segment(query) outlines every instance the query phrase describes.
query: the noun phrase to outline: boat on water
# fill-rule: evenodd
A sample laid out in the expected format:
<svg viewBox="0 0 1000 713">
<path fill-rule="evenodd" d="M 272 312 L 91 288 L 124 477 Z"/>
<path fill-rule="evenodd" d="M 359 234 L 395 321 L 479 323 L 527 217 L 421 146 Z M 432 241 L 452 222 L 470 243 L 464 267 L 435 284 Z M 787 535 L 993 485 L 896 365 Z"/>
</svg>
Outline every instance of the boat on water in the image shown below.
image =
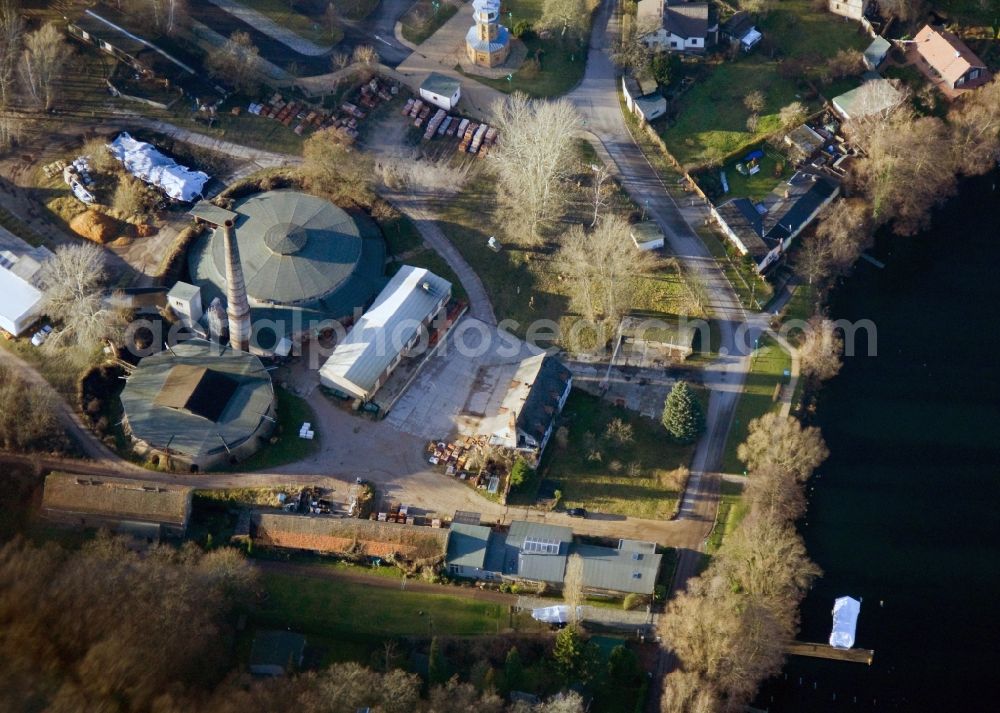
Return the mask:
<svg viewBox="0 0 1000 713">
<path fill-rule="evenodd" d="M 848 596 L 835 599 L 833 610 L 833 626 L 829 641 L 830 645 L 836 648 L 849 649 L 854 646 L 856 633 L 857 621 L 860 613 L 861 601 Z"/>
</svg>

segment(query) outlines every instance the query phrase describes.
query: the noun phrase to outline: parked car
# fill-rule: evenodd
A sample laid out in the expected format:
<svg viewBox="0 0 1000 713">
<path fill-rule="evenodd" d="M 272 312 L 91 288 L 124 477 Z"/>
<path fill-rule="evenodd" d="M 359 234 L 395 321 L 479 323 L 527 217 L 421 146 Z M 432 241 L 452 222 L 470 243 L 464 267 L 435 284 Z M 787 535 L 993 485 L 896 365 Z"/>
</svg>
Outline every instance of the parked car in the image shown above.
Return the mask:
<svg viewBox="0 0 1000 713">
<path fill-rule="evenodd" d="M 34 333 L 30 340 L 32 345 L 39 347 L 45 342 L 47 335 L 44 331 L 39 331 Z"/>
<path fill-rule="evenodd" d="M 46 335 L 46 336 L 52 333 L 53 329 L 52 325 L 50 324 L 46 324 L 44 325 L 43 325 L 40 331 Z"/>
<path fill-rule="evenodd" d="M 587 518 L 587 511 L 583 508 L 571 508 L 566 511 L 570 517 L 581 518 Z"/>
</svg>

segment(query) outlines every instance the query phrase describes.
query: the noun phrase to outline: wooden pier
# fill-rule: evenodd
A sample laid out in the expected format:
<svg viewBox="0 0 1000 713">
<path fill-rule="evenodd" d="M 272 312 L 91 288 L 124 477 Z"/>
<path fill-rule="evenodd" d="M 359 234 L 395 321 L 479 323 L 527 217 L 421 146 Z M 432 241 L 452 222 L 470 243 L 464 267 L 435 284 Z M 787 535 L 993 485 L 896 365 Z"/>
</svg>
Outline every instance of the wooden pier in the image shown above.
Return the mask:
<svg viewBox="0 0 1000 713">
<path fill-rule="evenodd" d="M 785 651 L 788 655 L 802 656 L 866 664 L 871 665 L 874 657 L 874 650 L 855 648 L 846 649 L 834 647 L 828 644 L 800 642 L 794 641 L 787 644 Z"/>
</svg>

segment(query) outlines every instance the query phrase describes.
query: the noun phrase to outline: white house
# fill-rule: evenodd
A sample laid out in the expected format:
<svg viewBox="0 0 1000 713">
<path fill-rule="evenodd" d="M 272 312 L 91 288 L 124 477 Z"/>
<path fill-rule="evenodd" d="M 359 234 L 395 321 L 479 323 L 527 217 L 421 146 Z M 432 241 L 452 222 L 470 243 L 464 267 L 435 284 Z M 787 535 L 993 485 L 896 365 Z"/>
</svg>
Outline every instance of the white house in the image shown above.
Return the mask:
<svg viewBox="0 0 1000 713">
<path fill-rule="evenodd" d="M 459 102 L 461 95 L 461 82 L 457 79 L 437 73 L 431 73 L 419 87 L 419 94 L 422 99 L 447 111 L 453 109 Z"/>
<path fill-rule="evenodd" d="M 319 371 L 321 384 L 364 401 L 369 401 L 405 356 L 410 355 L 420 342 L 421 335 L 429 324 L 444 310 L 451 296 L 451 283 L 423 268 L 403 266 L 374 300 L 372 305 L 338 344 Z"/>
<path fill-rule="evenodd" d="M 829 0 L 829 11 L 835 14 L 851 19 L 860 21 L 863 17 L 868 4 L 868 0 Z"/>
<path fill-rule="evenodd" d="M 637 29 L 642 42 L 652 49 L 680 52 L 701 52 L 716 43 L 718 38 L 718 23 L 708 2 L 678 2 L 674 0 L 639 0 L 637 12 Z"/>
</svg>

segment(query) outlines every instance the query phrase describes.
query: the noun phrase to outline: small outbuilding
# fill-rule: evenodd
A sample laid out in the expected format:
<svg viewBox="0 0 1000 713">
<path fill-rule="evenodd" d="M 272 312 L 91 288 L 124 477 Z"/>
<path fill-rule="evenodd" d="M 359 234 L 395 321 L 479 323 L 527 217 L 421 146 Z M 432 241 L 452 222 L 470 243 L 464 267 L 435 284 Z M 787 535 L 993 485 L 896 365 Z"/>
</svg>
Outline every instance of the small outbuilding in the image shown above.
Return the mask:
<svg viewBox="0 0 1000 713">
<path fill-rule="evenodd" d="M 459 102 L 461 95 L 461 83 L 458 79 L 434 72 L 432 72 L 419 87 L 419 94 L 422 99 L 447 111 L 452 110 Z"/>
<path fill-rule="evenodd" d="M 256 675 L 278 677 L 293 672 L 300 668 L 303 662 L 306 643 L 306 638 L 302 635 L 294 632 L 265 630 L 256 632 L 252 645 L 249 662 L 250 673 Z"/>
<path fill-rule="evenodd" d="M 629 75 L 623 75 L 622 80 L 623 93 L 628 110 L 634 115 L 646 121 L 651 121 L 665 114 L 667 106 L 666 100 L 659 91 L 655 81 L 634 78 Z"/>
<path fill-rule="evenodd" d="M 863 55 L 865 64 L 869 70 L 876 70 L 886 58 L 891 48 L 891 42 L 878 35 L 866 49 Z"/>
<path fill-rule="evenodd" d="M 630 226 L 630 235 L 634 244 L 641 250 L 646 251 L 663 248 L 665 239 L 663 231 L 655 221 L 644 221 Z"/>
<path fill-rule="evenodd" d="M 28 281 L 22 278 L 9 269 L 4 263 L 4 259 L 0 256 L 0 323 L 0 327 L 15 337 L 20 335 L 34 323 L 40 317 L 44 297 L 43 293 Z"/>
</svg>

